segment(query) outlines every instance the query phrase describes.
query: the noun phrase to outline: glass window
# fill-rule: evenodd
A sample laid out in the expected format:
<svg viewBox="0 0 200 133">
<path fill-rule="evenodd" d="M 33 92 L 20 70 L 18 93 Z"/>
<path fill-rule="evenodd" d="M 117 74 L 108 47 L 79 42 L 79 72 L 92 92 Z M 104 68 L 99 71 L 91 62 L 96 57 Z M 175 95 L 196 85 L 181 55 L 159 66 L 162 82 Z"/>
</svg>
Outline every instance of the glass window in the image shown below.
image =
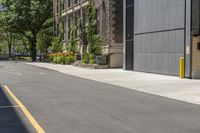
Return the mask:
<svg viewBox="0 0 200 133">
<path fill-rule="evenodd" d="M 72 0 L 68 0 L 68 7 L 71 7 L 72 5 Z"/>
<path fill-rule="evenodd" d="M 79 0 L 74 0 L 74 4 L 78 4 L 79 2 Z"/>
<path fill-rule="evenodd" d="M 61 7 L 62 11 L 65 11 L 65 7 L 66 5 L 65 0 L 62 0 L 61 3 Z"/>
</svg>

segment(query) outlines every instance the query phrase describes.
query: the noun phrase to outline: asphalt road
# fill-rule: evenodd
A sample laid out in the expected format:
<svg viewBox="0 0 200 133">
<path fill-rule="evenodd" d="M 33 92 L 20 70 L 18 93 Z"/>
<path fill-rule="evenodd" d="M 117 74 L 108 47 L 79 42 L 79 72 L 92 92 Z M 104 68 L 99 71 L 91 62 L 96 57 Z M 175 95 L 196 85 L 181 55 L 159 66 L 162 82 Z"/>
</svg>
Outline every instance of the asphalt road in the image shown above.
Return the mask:
<svg viewBox="0 0 200 133">
<path fill-rule="evenodd" d="M 188 103 L 170 99 L 148 94 L 111 85 L 101 83 L 84 79 L 62 74 L 58 72 L 42 68 L 27 65 L 22 63 L 6 62 L 0 62 L 0 84 L 9 86 L 14 93 L 27 108 L 47 133 L 200 133 L 200 106 Z M 32 125 L 27 120 L 27 119 L 17 107 L 11 107 L 15 104 L 1 87 L 0 92 L 0 133 L 11 133 L 14 129 L 15 133 L 30 132 L 34 132 Z M 10 112 L 3 109 L 1 106 L 9 106 Z"/>
</svg>

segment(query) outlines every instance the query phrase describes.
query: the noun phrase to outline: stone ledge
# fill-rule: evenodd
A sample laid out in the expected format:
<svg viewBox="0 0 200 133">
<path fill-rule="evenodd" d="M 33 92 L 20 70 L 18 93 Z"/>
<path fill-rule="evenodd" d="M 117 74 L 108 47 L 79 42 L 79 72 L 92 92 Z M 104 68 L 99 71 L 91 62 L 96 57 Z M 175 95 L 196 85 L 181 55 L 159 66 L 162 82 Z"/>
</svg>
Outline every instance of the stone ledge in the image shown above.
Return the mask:
<svg viewBox="0 0 200 133">
<path fill-rule="evenodd" d="M 83 68 L 94 69 L 108 69 L 109 67 L 109 65 L 105 65 L 91 64 L 86 64 L 82 63 L 79 61 L 80 62 L 76 62 L 72 65 L 74 66 Z"/>
</svg>

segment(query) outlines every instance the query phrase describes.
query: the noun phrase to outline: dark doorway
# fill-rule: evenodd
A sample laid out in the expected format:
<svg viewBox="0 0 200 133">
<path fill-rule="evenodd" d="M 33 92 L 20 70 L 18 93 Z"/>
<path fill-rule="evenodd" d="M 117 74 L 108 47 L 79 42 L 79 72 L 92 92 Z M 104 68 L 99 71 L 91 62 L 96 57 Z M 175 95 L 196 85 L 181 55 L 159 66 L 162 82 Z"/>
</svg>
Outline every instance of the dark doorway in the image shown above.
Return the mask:
<svg viewBox="0 0 200 133">
<path fill-rule="evenodd" d="M 133 3 L 134 4 L 133 0 L 126 0 L 126 6 L 125 4 L 126 12 L 126 30 L 125 35 L 126 33 L 125 37 L 126 35 L 126 69 L 129 70 L 133 70 L 133 61 L 134 63 L 133 58 L 134 60 L 133 53 L 134 48 L 133 44 L 134 46 L 133 42 L 134 38 L 133 36 L 134 28 L 133 23 L 134 25 L 134 7 Z"/>
</svg>

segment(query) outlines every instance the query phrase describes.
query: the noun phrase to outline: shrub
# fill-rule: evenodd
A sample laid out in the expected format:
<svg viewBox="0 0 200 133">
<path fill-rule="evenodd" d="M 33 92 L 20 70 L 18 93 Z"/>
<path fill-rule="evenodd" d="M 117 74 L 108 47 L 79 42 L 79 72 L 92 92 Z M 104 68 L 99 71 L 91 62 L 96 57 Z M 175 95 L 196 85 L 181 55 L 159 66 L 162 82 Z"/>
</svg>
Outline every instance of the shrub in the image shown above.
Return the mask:
<svg viewBox="0 0 200 133">
<path fill-rule="evenodd" d="M 63 50 L 63 47 L 61 35 L 59 35 L 57 36 L 52 38 L 51 45 L 49 48 L 53 51 L 55 52 L 59 52 Z"/>
<path fill-rule="evenodd" d="M 89 54 L 88 53 L 84 53 L 82 60 L 82 63 L 87 64 L 89 63 Z"/>
<path fill-rule="evenodd" d="M 93 54 L 89 54 L 89 63 L 91 64 L 95 64 L 96 63 L 95 59 L 95 55 Z"/>
<path fill-rule="evenodd" d="M 53 63 L 60 64 L 66 64 L 67 62 L 67 57 L 72 56 L 73 56 L 75 55 L 71 52 L 66 52 L 64 53 L 53 53 L 48 55 L 49 60 Z"/>
<path fill-rule="evenodd" d="M 70 38 L 69 43 L 67 47 L 67 50 L 75 54 L 77 52 L 78 48 L 78 41 L 79 39 L 77 35 L 76 28 L 73 20 L 72 22 L 71 20 L 71 24 L 69 25 L 71 25 L 70 30 Z"/>
<path fill-rule="evenodd" d="M 56 55 L 54 58 L 53 56 L 53 60 L 52 63 L 58 64 L 58 59 Z"/>
<path fill-rule="evenodd" d="M 96 32 L 96 28 L 97 24 L 96 21 L 96 17 L 97 13 L 94 5 L 90 0 L 89 3 L 87 6 L 88 21 L 88 25 L 86 30 L 88 45 L 88 52 L 96 55 L 101 55 L 103 51 L 103 42 L 100 37 Z"/>
<path fill-rule="evenodd" d="M 95 62 L 96 64 L 95 59 L 90 59 L 90 64 L 95 64 Z"/>
<path fill-rule="evenodd" d="M 75 62 L 75 56 L 69 56 L 67 57 L 66 58 L 66 62 L 67 64 L 71 64 Z"/>
</svg>

